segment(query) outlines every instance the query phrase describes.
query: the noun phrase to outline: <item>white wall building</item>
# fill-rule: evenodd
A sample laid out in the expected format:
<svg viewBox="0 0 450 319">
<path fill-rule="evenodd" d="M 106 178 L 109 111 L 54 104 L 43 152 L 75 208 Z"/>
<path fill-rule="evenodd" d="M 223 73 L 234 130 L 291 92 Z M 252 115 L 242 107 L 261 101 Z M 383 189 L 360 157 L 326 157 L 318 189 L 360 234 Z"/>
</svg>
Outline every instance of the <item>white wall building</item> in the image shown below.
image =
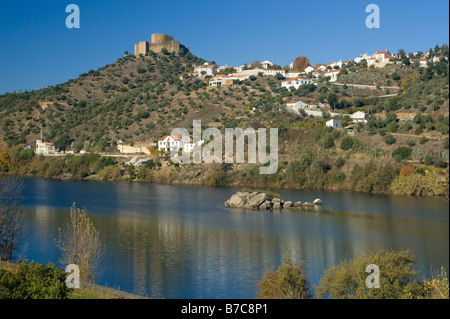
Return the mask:
<svg viewBox="0 0 450 319">
<path fill-rule="evenodd" d="M 328 127 L 338 128 L 342 127 L 342 121 L 339 119 L 332 119 L 328 121 L 327 120 L 326 125 Z"/>
<path fill-rule="evenodd" d="M 48 142 L 44 142 L 41 140 L 36 140 L 36 146 L 35 153 L 38 154 L 46 154 L 44 155 L 51 154 L 55 154 L 55 148 L 53 143 Z"/>
<path fill-rule="evenodd" d="M 428 65 L 428 59 L 410 59 L 410 62 L 413 63 L 417 61 L 417 63 L 418 61 L 421 67 L 427 67 Z"/>
<path fill-rule="evenodd" d="M 310 66 L 308 66 L 308 67 L 304 69 L 304 71 L 306 74 L 309 73 L 313 72 L 315 69 L 314 67 Z"/>
<path fill-rule="evenodd" d="M 305 84 L 313 84 L 313 79 L 312 79 L 305 77 L 300 76 L 298 77 L 282 81 L 281 84 L 282 87 L 285 87 L 289 89 L 290 87 L 294 87 L 296 89 Z"/>
<path fill-rule="evenodd" d="M 363 59 L 367 61 L 372 58 L 372 57 L 367 54 L 368 53 L 363 53 L 365 54 L 362 54 L 358 57 L 353 60 L 356 63 L 361 63 Z"/>
<path fill-rule="evenodd" d="M 448 62 L 448 57 L 446 56 L 435 56 L 432 61 L 435 63 L 438 62 L 440 62 L 440 59 L 443 58 L 447 60 Z"/>
<path fill-rule="evenodd" d="M 264 69 L 263 74 L 264 72 L 264 76 L 275 76 L 276 74 L 280 74 L 284 76 L 285 76 L 285 70 L 283 69 Z"/>
<path fill-rule="evenodd" d="M 305 103 L 301 101 L 291 101 L 286 104 L 286 107 L 289 111 L 289 109 L 294 110 L 307 109 L 314 108 L 316 107 Z"/>
<path fill-rule="evenodd" d="M 260 65 L 261 65 L 263 69 L 265 69 L 269 68 L 269 67 L 274 65 L 275 64 L 271 62 L 267 60 L 260 63 Z"/>
<path fill-rule="evenodd" d="M 351 117 L 353 120 L 353 122 L 357 123 L 361 122 L 362 123 L 366 123 L 367 121 L 367 114 L 366 114 L 363 112 L 359 111 L 352 114 Z"/>
<path fill-rule="evenodd" d="M 338 77 L 338 75 L 340 71 L 339 69 L 337 70 L 331 70 L 322 74 L 325 77 L 330 77 L 330 82 L 336 82 Z"/>
<path fill-rule="evenodd" d="M 194 73 L 195 73 L 199 76 L 207 76 L 211 76 L 217 73 L 216 67 L 215 65 L 207 64 L 205 63 L 204 65 L 195 67 L 194 69 Z M 202 72 L 205 72 L 205 74 L 203 75 Z"/>
<path fill-rule="evenodd" d="M 301 76 L 302 72 L 298 71 L 291 70 L 285 74 L 285 77 L 288 78 L 295 78 Z"/>
<path fill-rule="evenodd" d="M 217 75 L 210 79 L 209 84 L 211 86 L 220 86 L 233 85 L 234 80 L 232 77 L 224 75 Z"/>
<path fill-rule="evenodd" d="M 165 136 L 158 140 L 158 151 L 174 151 L 183 150 L 183 146 L 185 142 L 186 143 L 190 142 L 190 137 L 188 136 L 176 135 L 168 135 L 170 136 Z"/>
</svg>

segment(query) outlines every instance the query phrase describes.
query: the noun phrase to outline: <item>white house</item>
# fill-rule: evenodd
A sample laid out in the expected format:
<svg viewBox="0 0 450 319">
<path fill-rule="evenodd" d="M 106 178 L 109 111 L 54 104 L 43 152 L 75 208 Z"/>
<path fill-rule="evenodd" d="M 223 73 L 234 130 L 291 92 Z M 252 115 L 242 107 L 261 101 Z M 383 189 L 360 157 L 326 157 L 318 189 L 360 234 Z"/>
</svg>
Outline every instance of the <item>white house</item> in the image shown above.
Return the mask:
<svg viewBox="0 0 450 319">
<path fill-rule="evenodd" d="M 55 148 L 53 143 L 48 142 L 44 142 L 41 140 L 36 140 L 36 146 L 35 153 L 38 154 L 55 154 Z"/>
<path fill-rule="evenodd" d="M 267 60 L 260 63 L 260 65 L 261 65 L 263 69 L 265 69 L 269 68 L 269 67 L 274 65 L 275 64 L 271 62 Z"/>
<path fill-rule="evenodd" d="M 326 122 L 326 126 L 329 127 L 337 128 L 342 127 L 342 121 L 339 119 L 332 119 Z"/>
<path fill-rule="evenodd" d="M 191 153 L 196 145 L 200 146 L 205 142 L 203 141 L 202 141 L 195 143 L 193 141 L 189 141 L 189 142 L 183 144 L 183 152 L 187 153 Z"/>
<path fill-rule="evenodd" d="M 435 63 L 438 62 L 440 62 L 441 58 L 443 58 L 447 60 L 448 62 L 448 57 L 446 56 L 435 56 L 432 61 Z"/>
<path fill-rule="evenodd" d="M 331 70 L 327 72 L 320 74 L 325 77 L 330 77 L 330 82 L 336 82 L 338 77 L 338 75 L 340 71 L 339 69 L 337 70 Z"/>
<path fill-rule="evenodd" d="M 417 61 L 417 63 L 418 61 L 421 67 L 427 67 L 428 65 L 428 59 L 410 59 L 410 62 L 413 63 Z"/>
<path fill-rule="evenodd" d="M 293 88 L 298 89 L 301 85 L 308 84 L 312 84 L 314 80 L 306 77 L 299 76 L 299 77 L 294 78 L 282 81 L 281 84 L 282 87 L 285 87 L 289 89 L 291 87 L 295 87 Z"/>
<path fill-rule="evenodd" d="M 357 123 L 361 122 L 362 123 L 366 123 L 367 121 L 367 114 L 366 114 L 363 112 L 359 111 L 352 114 L 351 117 L 353 120 L 353 122 Z"/>
<path fill-rule="evenodd" d="M 293 70 L 288 70 L 290 71 L 285 74 L 286 79 L 287 78 L 293 78 L 301 76 L 302 72 Z"/>
<path fill-rule="evenodd" d="M 304 69 L 305 74 L 306 73 L 310 73 L 314 71 L 316 69 L 312 66 L 308 66 L 308 67 Z"/>
<path fill-rule="evenodd" d="M 386 50 L 375 52 L 372 57 L 373 58 L 374 58 L 380 62 L 385 62 L 385 60 L 390 60 L 387 58 L 393 55 L 386 49 Z"/>
<path fill-rule="evenodd" d="M 367 54 L 368 53 L 363 53 L 365 54 L 362 54 L 358 57 L 353 60 L 356 63 L 361 63 L 363 59 L 367 61 L 372 58 L 372 57 Z"/>
<path fill-rule="evenodd" d="M 293 110 L 306 109 L 312 108 L 314 107 L 303 102 L 298 100 L 299 101 L 291 101 L 286 104 L 286 107 L 289 111 L 289 109 Z"/>
<path fill-rule="evenodd" d="M 204 65 L 195 67 L 194 70 L 195 74 L 196 72 L 198 76 L 211 76 L 217 73 L 216 66 L 214 65 L 208 64 L 207 61 Z M 205 74 L 202 74 L 202 72 L 205 72 Z"/>
<path fill-rule="evenodd" d="M 264 76 L 275 76 L 276 74 L 280 74 L 284 76 L 285 76 L 285 70 L 283 69 L 264 69 L 263 74 L 264 72 Z"/>
<path fill-rule="evenodd" d="M 386 64 L 393 63 L 398 60 L 398 57 L 391 54 L 389 50 L 386 49 L 386 50 L 375 52 L 370 59 L 367 60 L 367 61 L 368 66 L 375 65 L 373 66 L 380 67 L 384 67 Z"/>
<path fill-rule="evenodd" d="M 209 84 L 211 86 L 220 86 L 233 85 L 233 83 L 234 79 L 232 77 L 224 75 L 216 75 L 210 79 Z"/>
<path fill-rule="evenodd" d="M 188 136 L 176 135 L 168 135 L 170 136 L 165 136 L 158 140 L 158 151 L 174 151 L 183 150 L 183 145 L 186 143 L 190 142 L 190 137 Z"/>
</svg>

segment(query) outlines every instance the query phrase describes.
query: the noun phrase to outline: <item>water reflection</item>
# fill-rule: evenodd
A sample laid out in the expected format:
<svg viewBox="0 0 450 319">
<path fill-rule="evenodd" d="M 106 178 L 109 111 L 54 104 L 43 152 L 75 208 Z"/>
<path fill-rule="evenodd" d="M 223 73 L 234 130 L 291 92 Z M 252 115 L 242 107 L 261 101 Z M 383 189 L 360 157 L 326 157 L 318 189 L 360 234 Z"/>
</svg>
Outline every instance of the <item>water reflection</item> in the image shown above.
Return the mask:
<svg viewBox="0 0 450 319">
<path fill-rule="evenodd" d="M 431 267 L 448 266 L 448 204 L 434 200 L 368 195 L 361 194 L 289 191 L 278 191 L 287 199 L 311 200 L 317 197 L 324 199 L 325 206 L 317 211 L 270 213 L 233 211 L 223 208 L 223 202 L 236 190 L 227 188 L 190 187 L 131 183 L 112 183 L 57 181 L 27 179 L 24 192 L 24 204 L 27 209 L 27 226 L 30 230 L 25 257 L 44 263 L 58 260 L 59 254 L 54 243 L 58 228 L 65 223 L 72 202 L 87 207 L 105 245 L 105 254 L 98 282 L 127 291 L 158 298 L 253 298 L 256 294 L 256 285 L 265 271 L 279 265 L 285 252 L 289 249 L 293 257 L 306 261 L 306 271 L 313 284 L 317 284 L 324 270 L 344 257 L 351 257 L 375 248 L 412 249 L 417 258 L 417 269 L 428 275 Z"/>
</svg>

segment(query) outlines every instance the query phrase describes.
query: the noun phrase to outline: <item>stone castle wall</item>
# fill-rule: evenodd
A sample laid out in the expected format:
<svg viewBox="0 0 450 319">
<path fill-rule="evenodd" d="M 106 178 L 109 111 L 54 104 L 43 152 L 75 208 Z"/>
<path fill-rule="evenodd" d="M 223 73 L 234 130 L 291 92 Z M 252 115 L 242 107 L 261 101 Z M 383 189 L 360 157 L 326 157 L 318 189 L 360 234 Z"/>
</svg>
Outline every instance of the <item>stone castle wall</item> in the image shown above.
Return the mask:
<svg viewBox="0 0 450 319">
<path fill-rule="evenodd" d="M 180 44 L 179 41 L 174 41 L 173 37 L 168 35 L 162 34 L 151 34 L 151 43 L 145 41 L 141 41 L 137 44 L 135 44 L 135 55 L 137 56 L 141 54 L 143 55 L 147 54 L 150 50 L 154 52 L 159 53 L 164 48 L 168 50 L 168 52 L 178 52 L 180 48 Z"/>
</svg>

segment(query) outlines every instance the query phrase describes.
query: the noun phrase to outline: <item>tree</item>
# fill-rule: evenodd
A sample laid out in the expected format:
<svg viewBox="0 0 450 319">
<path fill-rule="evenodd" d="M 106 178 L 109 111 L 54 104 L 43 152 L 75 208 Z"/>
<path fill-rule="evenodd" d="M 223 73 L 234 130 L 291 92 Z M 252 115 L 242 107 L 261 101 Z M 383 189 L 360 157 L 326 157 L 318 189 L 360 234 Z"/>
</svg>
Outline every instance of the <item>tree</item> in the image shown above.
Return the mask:
<svg viewBox="0 0 450 319">
<path fill-rule="evenodd" d="M 59 229 L 58 237 L 56 240 L 57 247 L 61 250 L 63 255 L 61 263 L 66 265 L 75 264 L 80 268 L 80 280 L 92 280 L 95 278 L 95 274 L 103 253 L 103 249 L 98 232 L 94 226 L 85 209 L 81 210 L 76 208 L 75 203 L 74 203 L 70 210 L 68 221 L 64 230 Z"/>
<path fill-rule="evenodd" d="M 298 56 L 294 61 L 293 69 L 299 70 L 303 70 L 309 66 L 311 65 L 309 60 L 307 57 L 303 56 Z"/>
<path fill-rule="evenodd" d="M 419 82 L 419 78 L 417 75 L 409 74 L 408 75 L 407 74 L 402 82 L 401 87 L 402 91 L 406 92 L 410 87 Z"/>
<path fill-rule="evenodd" d="M 416 297 L 423 295 L 423 288 L 416 278 L 418 273 L 412 269 L 415 262 L 415 258 L 409 250 L 399 252 L 384 250 L 379 250 L 363 254 L 353 260 L 343 259 L 339 265 L 328 268 L 321 279 L 319 285 L 316 289 L 316 295 L 319 297 L 330 297 L 334 299 L 396 299 Z M 368 289 L 366 285 L 366 280 L 369 275 L 366 271 L 366 267 L 371 264 L 377 265 L 380 271 L 379 280 L 379 288 Z"/>
<path fill-rule="evenodd" d="M 400 172 L 400 176 L 408 176 L 412 174 L 413 172 L 412 166 L 410 164 L 406 164 L 402 169 Z"/>
<path fill-rule="evenodd" d="M 392 134 L 387 134 L 386 136 L 385 134 L 384 141 L 387 145 L 391 145 L 395 143 L 396 141 L 396 140 Z"/>
<path fill-rule="evenodd" d="M 338 103 L 338 98 L 336 94 L 332 93 L 330 93 L 327 98 L 328 102 L 328 103 L 333 110 L 334 110 L 336 106 Z"/>
<path fill-rule="evenodd" d="M 18 246 L 23 238 L 23 213 L 19 206 L 23 186 L 23 182 L 21 179 L 14 177 L 8 177 L 0 176 L 0 260 L 7 261 L 12 259 L 15 251 L 17 250 Z"/>
<path fill-rule="evenodd" d="M 289 252 L 285 254 L 282 265 L 273 271 L 270 271 L 264 275 L 262 279 L 258 284 L 260 291 L 257 298 L 266 299 L 308 299 L 310 296 L 310 290 L 306 279 L 303 274 L 304 270 L 304 266 L 303 263 L 295 264 L 292 260 Z"/>
<path fill-rule="evenodd" d="M 392 156 L 397 162 L 401 162 L 403 160 L 412 158 L 411 157 L 412 149 L 407 147 L 398 147 L 397 149 L 392 152 Z"/>
<path fill-rule="evenodd" d="M 400 80 L 400 75 L 399 77 L 398 73 L 394 72 L 393 74 L 392 72 L 391 78 L 396 81 L 399 80 Z"/>
<path fill-rule="evenodd" d="M 258 60 L 254 60 L 251 65 L 251 68 L 254 69 L 260 67 L 260 62 Z"/>
<path fill-rule="evenodd" d="M 328 149 L 334 147 L 334 141 L 333 137 L 329 134 L 327 134 L 323 140 L 322 144 L 325 149 Z"/>
<path fill-rule="evenodd" d="M 352 148 L 354 143 L 353 138 L 349 136 L 344 136 L 346 137 L 343 137 L 340 144 L 340 148 L 343 150 L 348 150 Z"/>
</svg>

